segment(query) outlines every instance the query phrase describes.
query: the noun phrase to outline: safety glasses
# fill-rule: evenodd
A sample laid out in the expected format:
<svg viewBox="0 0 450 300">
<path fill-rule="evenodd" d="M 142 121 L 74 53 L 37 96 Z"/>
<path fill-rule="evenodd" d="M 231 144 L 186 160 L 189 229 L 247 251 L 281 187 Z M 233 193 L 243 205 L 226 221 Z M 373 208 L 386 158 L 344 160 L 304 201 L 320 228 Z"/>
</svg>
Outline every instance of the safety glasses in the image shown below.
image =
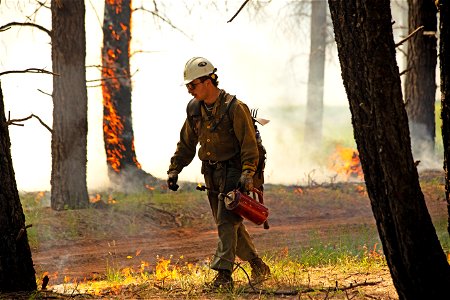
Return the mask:
<svg viewBox="0 0 450 300">
<path fill-rule="evenodd" d="M 194 90 L 197 86 L 198 85 L 204 82 L 207 79 L 199 79 L 199 81 L 195 83 L 193 82 L 189 82 L 191 83 L 186 84 L 187 89 L 190 90 Z"/>
</svg>

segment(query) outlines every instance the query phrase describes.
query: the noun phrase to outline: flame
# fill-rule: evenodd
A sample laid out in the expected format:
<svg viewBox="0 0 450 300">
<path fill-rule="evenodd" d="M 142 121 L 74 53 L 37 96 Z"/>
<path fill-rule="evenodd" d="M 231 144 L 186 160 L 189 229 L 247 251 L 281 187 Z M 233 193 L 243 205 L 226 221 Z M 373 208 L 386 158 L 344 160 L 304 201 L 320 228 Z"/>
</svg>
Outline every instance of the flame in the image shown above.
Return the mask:
<svg viewBox="0 0 450 300">
<path fill-rule="evenodd" d="M 171 265 L 171 258 L 167 259 L 164 259 L 163 257 L 158 259 L 158 262 L 155 268 L 155 275 L 157 280 L 174 279 L 180 276 L 179 269 L 179 267 L 175 265 Z"/>
<path fill-rule="evenodd" d="M 144 187 L 150 191 L 154 191 L 155 189 L 156 188 L 147 184 L 143 185 L 146 186 Z"/>
<path fill-rule="evenodd" d="M 298 187 L 294 189 L 294 193 L 296 194 L 303 195 L 304 193 L 303 189 L 299 187 Z"/>
<path fill-rule="evenodd" d="M 38 192 L 35 197 L 35 202 L 37 203 L 41 203 L 41 202 L 45 195 L 45 192 L 41 191 L 42 192 Z"/>
<path fill-rule="evenodd" d="M 146 261 L 140 261 L 140 264 L 135 266 L 126 266 L 122 268 L 114 270 L 114 278 L 111 280 L 105 280 L 101 278 L 97 278 L 80 280 L 66 276 L 63 285 L 64 291 L 75 291 L 89 295 L 103 296 L 108 295 L 120 295 L 129 290 L 129 286 L 134 286 L 146 283 L 150 280 L 156 280 L 163 281 L 176 280 L 180 281 L 186 275 L 193 275 L 199 278 L 204 276 L 202 269 L 199 265 L 187 262 L 183 262 L 184 256 L 182 255 L 174 263 L 172 254 L 169 259 L 157 256 L 157 262 L 153 272 L 150 271 L 150 263 Z"/>
<path fill-rule="evenodd" d="M 282 257 L 286 257 L 284 258 L 288 257 L 289 253 L 289 249 L 287 246 L 285 247 L 280 250 L 280 256 Z"/>
<path fill-rule="evenodd" d="M 114 199 L 113 198 L 111 195 L 109 195 L 107 203 L 110 204 L 114 204 L 118 202 Z"/>
<path fill-rule="evenodd" d="M 100 194 L 96 194 L 96 196 L 94 197 L 92 197 L 89 199 L 90 203 L 95 203 L 101 200 L 101 196 Z"/>
<path fill-rule="evenodd" d="M 335 152 L 331 155 L 329 159 L 330 163 L 330 169 L 334 170 L 339 174 L 347 176 L 347 180 L 352 179 L 358 179 L 363 180 L 363 173 L 359 157 L 359 154 L 357 150 L 352 148 L 346 148 L 338 145 Z"/>
<path fill-rule="evenodd" d="M 366 194 L 366 190 L 364 186 L 360 185 L 359 184 L 356 188 L 356 190 L 359 194 L 364 195 Z"/>
<path fill-rule="evenodd" d="M 363 245 L 364 255 L 369 258 L 374 259 L 379 259 L 383 257 L 383 253 L 381 249 L 377 249 L 378 247 L 378 243 L 374 243 L 374 244 L 371 250 L 365 244 Z"/>
</svg>

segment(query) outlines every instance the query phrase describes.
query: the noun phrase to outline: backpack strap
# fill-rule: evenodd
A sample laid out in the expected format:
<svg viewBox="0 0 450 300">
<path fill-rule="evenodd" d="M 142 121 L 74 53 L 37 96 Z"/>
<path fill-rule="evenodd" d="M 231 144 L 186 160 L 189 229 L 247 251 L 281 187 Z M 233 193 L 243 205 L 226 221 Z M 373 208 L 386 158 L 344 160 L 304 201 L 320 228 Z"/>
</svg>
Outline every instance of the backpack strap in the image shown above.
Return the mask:
<svg viewBox="0 0 450 300">
<path fill-rule="evenodd" d="M 236 99 L 236 96 L 230 95 L 227 96 L 228 99 L 226 99 L 225 100 L 226 106 L 227 104 L 225 111 L 221 116 L 218 122 L 214 124 L 214 125 L 211 129 L 211 131 L 214 131 L 221 122 L 226 114 L 227 116 L 228 114 L 229 119 L 232 120 L 230 113 L 229 114 L 231 106 L 235 103 Z M 229 100 L 230 97 L 232 99 L 230 100 Z"/>
<path fill-rule="evenodd" d="M 198 130 L 197 123 L 201 118 L 201 105 L 204 101 L 198 101 L 194 98 L 193 97 L 188 104 L 186 109 L 187 117 L 189 124 L 195 133 L 198 134 Z"/>
<path fill-rule="evenodd" d="M 194 98 L 188 103 L 186 110 L 189 124 L 194 131 L 198 134 L 197 122 L 201 117 L 201 106 L 204 105 L 204 101 L 199 101 Z M 232 95 L 227 95 L 225 100 L 226 106 L 225 110 L 222 114 L 219 119 L 210 130 L 212 131 L 216 130 L 216 129 L 223 119 L 226 114 L 230 120 L 234 120 L 233 119 L 230 113 L 230 109 L 236 101 L 236 96 Z"/>
</svg>

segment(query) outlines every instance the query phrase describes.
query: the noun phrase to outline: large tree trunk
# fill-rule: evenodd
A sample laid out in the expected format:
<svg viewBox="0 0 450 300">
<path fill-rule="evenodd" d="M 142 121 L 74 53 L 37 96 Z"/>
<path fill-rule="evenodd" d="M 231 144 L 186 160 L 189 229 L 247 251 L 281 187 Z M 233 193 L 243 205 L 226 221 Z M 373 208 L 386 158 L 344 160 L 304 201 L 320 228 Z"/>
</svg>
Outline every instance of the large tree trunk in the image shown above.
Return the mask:
<svg viewBox="0 0 450 300">
<path fill-rule="evenodd" d="M 111 181 L 123 189 L 142 187 L 146 184 L 153 183 L 154 177 L 144 172 L 137 159 L 134 146 L 134 136 L 132 124 L 131 97 L 132 87 L 130 71 L 130 63 L 131 19 L 131 0 L 105 0 L 103 31 L 102 66 L 102 84 L 104 113 L 103 118 L 104 142 L 108 168 L 108 174 Z"/>
<path fill-rule="evenodd" d="M 417 171 L 412 156 L 407 116 L 402 99 L 401 86 L 395 53 L 389 0 L 371 0 L 337 1 L 329 0 L 344 85 L 347 93 L 351 111 L 355 137 L 365 178 L 367 189 L 383 248 L 392 277 L 400 299 L 448 299 L 450 295 L 448 288 L 450 281 L 450 268 L 435 231 L 420 188 Z"/>
<path fill-rule="evenodd" d="M 423 162 L 430 161 L 434 161 L 435 129 L 436 76 L 437 52 L 436 48 L 437 44 L 435 33 L 437 29 L 436 7 L 433 0 L 408 0 L 409 10 L 409 31 L 411 32 L 421 26 L 425 27 L 416 34 L 408 41 L 407 60 L 407 71 L 405 81 L 405 91 L 406 107 L 411 133 L 412 146 L 414 158 Z"/>
<path fill-rule="evenodd" d="M 323 103 L 324 78 L 325 60 L 325 54 L 327 30 L 327 24 L 326 20 L 327 12 L 327 0 L 311 1 L 312 8 L 311 15 L 311 27 L 310 31 L 311 39 L 309 59 L 309 71 L 307 95 L 307 108 L 304 138 L 305 145 L 310 145 L 313 154 L 320 148 L 322 140 Z"/>
<path fill-rule="evenodd" d="M 56 210 L 82 208 L 89 204 L 86 179 L 87 149 L 87 96 L 85 66 L 86 47 L 85 28 L 85 8 L 83 0 L 51 0 L 52 22 L 52 56 L 53 72 L 59 75 L 53 77 L 53 101 L 54 105 L 53 116 L 52 155 L 51 192 L 51 207 Z"/>
<path fill-rule="evenodd" d="M 445 187 L 445 193 L 448 209 L 448 226 L 447 229 L 450 236 L 450 179 L 449 175 L 450 161 L 450 3 L 447 1 L 439 1 L 440 21 L 440 75 L 441 103 L 442 133 L 444 154 Z"/>
<path fill-rule="evenodd" d="M 16 184 L 10 149 L 10 141 L 8 127 L 4 113 L 4 104 L 2 91 L 0 86 L 0 233 L 0 293 L 5 292 L 30 291 L 37 289 L 36 285 L 35 272 L 31 256 L 31 251 L 29 246 L 25 224 L 25 220 Z"/>
</svg>

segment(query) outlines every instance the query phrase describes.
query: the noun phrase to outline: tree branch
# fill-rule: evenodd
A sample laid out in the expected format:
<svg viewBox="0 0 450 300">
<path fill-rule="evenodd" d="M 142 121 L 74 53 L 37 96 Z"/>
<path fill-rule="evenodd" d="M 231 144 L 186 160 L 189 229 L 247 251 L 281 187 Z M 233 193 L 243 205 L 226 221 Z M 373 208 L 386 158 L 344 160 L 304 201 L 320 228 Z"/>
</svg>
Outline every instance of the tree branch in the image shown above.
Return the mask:
<svg viewBox="0 0 450 300">
<path fill-rule="evenodd" d="M 42 93 L 51 97 L 52 97 L 52 94 L 42 91 L 44 90 L 38 89 L 37 90 Z"/>
<path fill-rule="evenodd" d="M 399 73 L 399 76 L 405 75 L 407 72 L 411 70 L 411 68 L 408 68 Z"/>
<path fill-rule="evenodd" d="M 27 68 L 29 69 L 21 70 L 14 70 L 10 71 L 0 72 L 0 76 L 8 74 L 19 73 L 40 73 L 53 75 L 58 76 L 60 75 L 43 69 L 33 68 Z"/>
<path fill-rule="evenodd" d="M 248 0 L 244 1 L 244 2 L 238 10 L 232 17 L 231 19 L 226 22 L 229 23 L 233 21 L 234 19 L 240 12 L 249 1 L 250 0 Z"/>
<path fill-rule="evenodd" d="M 188 39 L 192 40 L 193 39 L 189 36 L 183 31 L 174 25 L 173 25 L 171 21 L 163 17 L 157 13 L 157 12 L 146 9 L 142 7 L 138 8 L 135 8 L 132 12 L 140 10 L 147 12 L 160 19 L 164 22 L 166 23 L 174 29 L 178 31 L 188 38 Z"/>
<path fill-rule="evenodd" d="M 28 22 L 11 22 L 7 24 L 0 27 L 0 32 L 3 31 L 10 29 L 13 26 L 28 26 L 35 27 L 45 32 L 51 37 L 51 31 L 40 25 Z"/>
<path fill-rule="evenodd" d="M 283 295 L 297 295 L 301 292 L 302 293 L 316 292 L 318 291 L 322 292 L 337 291 L 344 291 L 352 289 L 363 286 L 373 286 L 381 283 L 382 280 L 378 281 L 365 281 L 361 283 L 352 283 L 348 286 L 339 287 L 337 281 L 335 287 L 313 288 L 307 288 L 299 290 L 290 290 L 280 291 L 282 290 L 274 291 L 269 291 L 262 289 L 255 289 L 249 290 L 247 289 L 242 292 L 249 294 L 255 293 L 260 294 Z"/>
<path fill-rule="evenodd" d="M 408 40 L 420 31 L 424 29 L 424 26 L 422 25 L 417 28 L 412 32 L 405 38 L 398 43 L 394 45 L 396 46 L 394 47 L 398 47 Z"/>
<path fill-rule="evenodd" d="M 17 122 L 23 122 L 32 118 L 33 117 L 35 117 L 41 124 L 42 125 L 50 131 L 50 133 L 52 133 L 52 129 L 47 125 L 37 116 L 33 114 L 25 118 L 19 119 L 10 119 L 10 111 L 8 114 L 8 120 L 6 121 L 6 125 L 9 126 L 9 125 L 24 126 L 23 124 L 17 124 Z"/>
</svg>

